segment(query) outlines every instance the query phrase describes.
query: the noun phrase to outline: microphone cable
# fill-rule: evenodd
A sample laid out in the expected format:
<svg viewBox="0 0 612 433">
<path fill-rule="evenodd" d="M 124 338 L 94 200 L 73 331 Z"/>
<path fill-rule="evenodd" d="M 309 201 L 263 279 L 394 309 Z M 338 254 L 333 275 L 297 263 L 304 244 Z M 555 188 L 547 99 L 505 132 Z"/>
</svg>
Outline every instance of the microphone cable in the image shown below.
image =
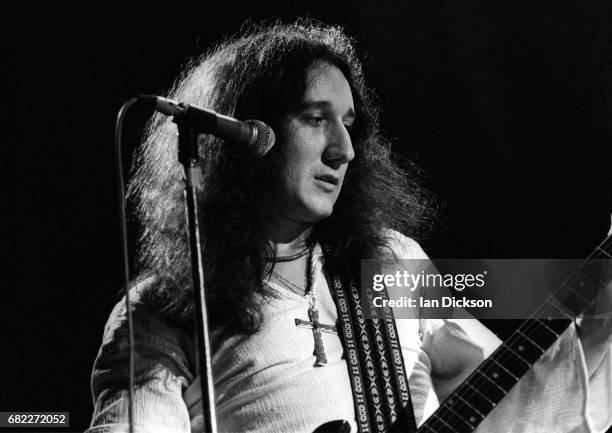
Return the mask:
<svg viewBox="0 0 612 433">
<path fill-rule="evenodd" d="M 118 185 L 117 185 L 120 226 L 120 238 L 122 251 L 123 271 L 123 283 L 125 295 L 125 306 L 127 314 L 128 330 L 128 346 L 129 350 L 128 361 L 129 365 L 128 370 L 129 383 L 128 387 L 128 415 L 129 433 L 134 433 L 134 420 L 133 416 L 134 396 L 134 334 L 131 304 L 129 294 L 129 251 L 127 237 L 127 222 L 126 211 L 125 182 L 123 170 L 122 145 L 123 127 L 124 121 L 128 112 L 134 105 L 138 103 L 138 98 L 133 97 L 122 105 L 117 116 L 115 131 L 115 155 Z"/>
</svg>

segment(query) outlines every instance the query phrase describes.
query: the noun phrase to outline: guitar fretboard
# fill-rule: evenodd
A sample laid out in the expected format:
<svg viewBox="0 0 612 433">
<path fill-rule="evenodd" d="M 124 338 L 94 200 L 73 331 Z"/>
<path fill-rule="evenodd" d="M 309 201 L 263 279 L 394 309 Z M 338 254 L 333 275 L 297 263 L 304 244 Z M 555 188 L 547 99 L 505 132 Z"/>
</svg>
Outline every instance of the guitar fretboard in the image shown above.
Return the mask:
<svg viewBox="0 0 612 433">
<path fill-rule="evenodd" d="M 608 236 L 593 252 L 547 299 L 543 304 L 510 335 L 495 352 L 480 365 L 452 395 L 443 402 L 436 412 L 419 427 L 418 433 L 442 432 L 459 433 L 471 432 L 502 399 L 539 358 L 544 354 L 570 325 L 573 319 L 586 309 L 597 295 L 610 281 L 609 269 L 602 265 L 602 259 L 612 259 L 612 237 Z"/>
</svg>

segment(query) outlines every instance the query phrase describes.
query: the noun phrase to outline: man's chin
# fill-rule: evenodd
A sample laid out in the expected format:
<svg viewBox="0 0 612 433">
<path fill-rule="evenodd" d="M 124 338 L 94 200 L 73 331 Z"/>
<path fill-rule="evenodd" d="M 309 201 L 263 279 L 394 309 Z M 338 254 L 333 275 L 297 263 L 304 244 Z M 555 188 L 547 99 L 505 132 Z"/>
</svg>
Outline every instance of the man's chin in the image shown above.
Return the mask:
<svg viewBox="0 0 612 433">
<path fill-rule="evenodd" d="M 334 208 L 334 202 L 330 200 L 312 200 L 314 201 L 303 202 L 298 206 L 292 206 L 288 204 L 286 206 L 287 210 L 293 207 L 294 212 L 290 213 L 292 221 L 300 221 L 309 224 L 315 224 L 331 216 Z"/>
<path fill-rule="evenodd" d="M 333 211 L 333 206 L 322 205 L 314 206 L 304 206 L 302 211 L 297 214 L 294 214 L 295 219 L 301 221 L 313 224 L 317 223 L 327 218 L 332 215 Z"/>
<path fill-rule="evenodd" d="M 328 207 L 320 208 L 319 208 L 312 212 L 311 215 L 311 222 L 316 223 L 321 221 L 331 216 L 333 212 L 333 206 Z"/>
</svg>

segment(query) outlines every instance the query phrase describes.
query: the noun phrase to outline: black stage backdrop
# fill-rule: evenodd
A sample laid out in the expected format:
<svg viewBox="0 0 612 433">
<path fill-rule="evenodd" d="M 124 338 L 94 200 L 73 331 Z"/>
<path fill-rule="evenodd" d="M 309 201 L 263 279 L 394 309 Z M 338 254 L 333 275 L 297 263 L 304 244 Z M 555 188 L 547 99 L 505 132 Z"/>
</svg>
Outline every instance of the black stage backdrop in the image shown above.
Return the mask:
<svg viewBox="0 0 612 433">
<path fill-rule="evenodd" d="M 160 93 L 168 88 L 188 56 L 206 49 L 215 41 L 239 30 L 244 21 L 306 16 L 341 25 L 358 40 L 370 85 L 377 90 L 383 108 L 382 125 L 393 140 L 395 152 L 417 161 L 427 174 L 429 185 L 441 203 L 441 214 L 432 237 L 423 243 L 429 254 L 439 257 L 585 257 L 607 231 L 612 203 L 612 3 L 593 0 L 524 2 L 405 2 L 401 4 L 337 2 L 321 4 L 294 2 L 211 2 L 158 4 L 125 0 L 100 2 L 22 2 L 14 19 L 17 81 L 16 93 L 15 198 L 10 206 L 18 221 L 7 242 L 13 262 L 7 269 L 16 279 L 4 289 L 9 298 L 3 359 L 8 362 L 2 376 L 0 410 L 70 411 L 72 430 L 86 429 L 92 409 L 88 378 L 108 313 L 118 298 L 121 265 L 113 145 L 114 120 L 120 105 L 135 93 Z M 133 148 L 139 127 L 131 122 L 129 146 Z"/>
</svg>

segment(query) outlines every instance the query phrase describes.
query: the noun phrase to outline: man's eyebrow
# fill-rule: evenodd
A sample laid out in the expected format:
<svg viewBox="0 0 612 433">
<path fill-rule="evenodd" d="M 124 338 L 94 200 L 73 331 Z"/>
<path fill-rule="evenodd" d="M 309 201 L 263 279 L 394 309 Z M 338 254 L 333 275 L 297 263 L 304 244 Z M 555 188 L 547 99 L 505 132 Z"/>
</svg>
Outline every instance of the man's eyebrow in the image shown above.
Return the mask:
<svg viewBox="0 0 612 433">
<path fill-rule="evenodd" d="M 320 100 L 305 100 L 307 101 L 302 101 L 296 104 L 296 111 L 300 111 L 310 109 L 329 109 L 332 105 L 330 101 Z M 343 117 L 353 118 L 353 120 L 356 116 L 354 109 L 351 107 L 345 114 Z"/>
<path fill-rule="evenodd" d="M 330 108 L 332 104 L 328 101 L 322 100 L 303 100 L 305 101 L 301 101 L 296 104 L 296 108 L 299 110 L 310 109 L 323 109 Z"/>
</svg>

